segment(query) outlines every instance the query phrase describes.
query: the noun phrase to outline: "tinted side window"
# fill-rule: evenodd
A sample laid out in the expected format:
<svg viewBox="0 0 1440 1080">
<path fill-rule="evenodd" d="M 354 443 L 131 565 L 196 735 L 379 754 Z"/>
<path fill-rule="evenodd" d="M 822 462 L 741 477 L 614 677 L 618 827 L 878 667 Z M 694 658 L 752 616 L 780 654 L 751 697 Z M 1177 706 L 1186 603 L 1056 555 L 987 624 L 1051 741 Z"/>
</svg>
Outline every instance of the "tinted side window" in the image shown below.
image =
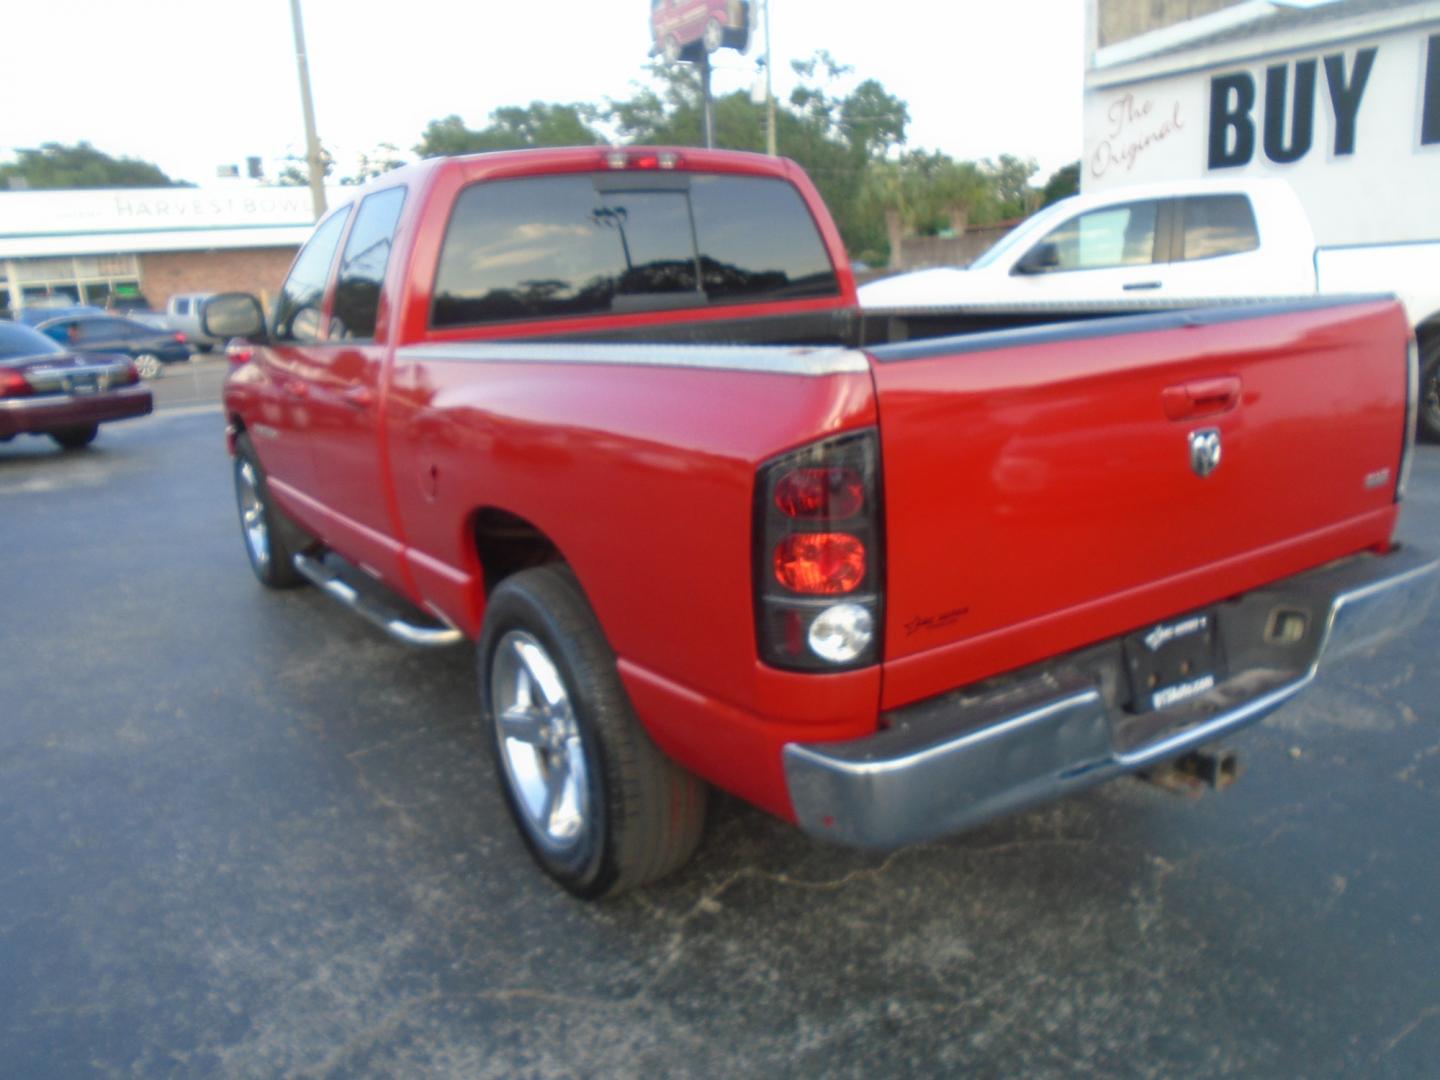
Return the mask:
<svg viewBox="0 0 1440 1080">
<path fill-rule="evenodd" d="M 346 339 L 370 339 L 374 337 L 380 296 L 395 231 L 406 194 L 406 188 L 396 187 L 367 197 L 361 204 L 343 252 L 333 308 L 331 336 Z"/>
<path fill-rule="evenodd" d="M 1181 258 L 1189 260 L 1248 252 L 1258 248 L 1258 233 L 1253 212 L 1248 198 L 1242 195 L 1188 197 L 1180 200 L 1183 229 L 1183 250 Z"/>
<path fill-rule="evenodd" d="M 282 288 L 277 303 L 273 338 L 280 341 L 314 342 L 320 337 L 320 317 L 325 287 L 348 213 L 348 207 L 334 214 L 323 222 L 303 249 Z"/>
<path fill-rule="evenodd" d="M 1041 242 L 1055 244 L 1058 262 L 1051 270 L 1072 271 L 1149 264 L 1153 258 L 1158 203 L 1152 200 L 1101 208 L 1078 215 L 1051 231 Z"/>
<path fill-rule="evenodd" d="M 814 223 L 797 191 L 784 180 L 676 174 L 653 178 L 604 174 L 529 178 L 478 184 L 464 191 L 457 200 L 438 267 L 432 325 L 442 327 L 498 321 L 704 305 L 708 303 L 834 294 L 839 285 Z"/>
<path fill-rule="evenodd" d="M 190 302 L 188 298 L 180 298 L 174 301 L 174 314 L 185 316 L 189 314 L 190 306 Z"/>
<path fill-rule="evenodd" d="M 75 328 L 74 340 L 80 343 L 89 343 L 121 340 L 129 336 L 123 329 L 123 325 L 112 320 L 102 319 L 91 319 L 89 320 L 80 320 L 73 324 Z"/>
</svg>

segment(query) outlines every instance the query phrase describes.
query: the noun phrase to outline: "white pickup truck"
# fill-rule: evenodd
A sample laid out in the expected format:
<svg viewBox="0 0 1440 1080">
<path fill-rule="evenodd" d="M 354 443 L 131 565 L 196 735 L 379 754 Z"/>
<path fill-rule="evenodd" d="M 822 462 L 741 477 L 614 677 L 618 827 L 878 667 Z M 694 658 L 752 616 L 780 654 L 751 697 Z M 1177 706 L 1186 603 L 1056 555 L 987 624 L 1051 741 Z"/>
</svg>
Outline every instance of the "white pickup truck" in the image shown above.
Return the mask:
<svg viewBox="0 0 1440 1080">
<path fill-rule="evenodd" d="M 966 269 L 942 267 L 901 274 L 871 282 L 858 290 L 863 309 L 990 307 L 1035 303 L 1125 301 L 1130 306 L 1147 297 L 1160 306 L 1206 300 L 1228 300 L 1312 294 L 1392 292 L 1403 301 L 1419 343 L 1422 392 L 1419 404 L 1419 430 L 1440 441 L 1440 241 L 1317 248 L 1307 213 L 1289 184 L 1279 179 L 1235 179 L 1141 185 L 1076 196 L 1053 204 L 1022 223 Z"/>
</svg>

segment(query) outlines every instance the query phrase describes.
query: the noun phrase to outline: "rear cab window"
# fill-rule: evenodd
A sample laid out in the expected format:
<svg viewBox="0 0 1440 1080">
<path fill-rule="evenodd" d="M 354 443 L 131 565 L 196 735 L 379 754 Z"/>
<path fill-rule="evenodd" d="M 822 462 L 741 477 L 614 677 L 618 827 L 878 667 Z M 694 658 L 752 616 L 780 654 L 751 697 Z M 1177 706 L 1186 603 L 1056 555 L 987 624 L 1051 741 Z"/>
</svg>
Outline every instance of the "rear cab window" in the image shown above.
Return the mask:
<svg viewBox="0 0 1440 1080">
<path fill-rule="evenodd" d="M 838 278 L 807 205 L 792 184 L 781 178 L 699 173 L 634 174 L 599 173 L 483 181 L 464 189 L 456 199 L 440 256 L 430 323 L 436 329 L 501 322 L 831 296 L 839 294 Z"/>
<path fill-rule="evenodd" d="M 1178 200 L 1182 243 L 1179 259 L 1187 261 L 1255 251 L 1259 245 L 1257 226 L 1250 200 L 1243 194 L 1188 197 Z"/>
</svg>

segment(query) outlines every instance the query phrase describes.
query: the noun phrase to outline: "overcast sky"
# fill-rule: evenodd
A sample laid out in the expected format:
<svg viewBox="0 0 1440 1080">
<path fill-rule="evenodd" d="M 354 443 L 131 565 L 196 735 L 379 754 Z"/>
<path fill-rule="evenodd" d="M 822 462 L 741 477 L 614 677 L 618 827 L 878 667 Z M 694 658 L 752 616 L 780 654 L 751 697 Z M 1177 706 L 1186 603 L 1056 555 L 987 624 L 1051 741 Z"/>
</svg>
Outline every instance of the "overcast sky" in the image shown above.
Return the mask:
<svg viewBox="0 0 1440 1080">
<path fill-rule="evenodd" d="M 0 154 L 50 141 L 88 140 L 105 151 L 154 161 L 173 177 L 207 183 L 219 164 L 261 155 L 270 167 L 287 153 L 304 154 L 288 0 L 48 0 L 9 6 L 4 21 L 7 45 L 0 75 L 6 105 L 0 125 Z M 429 121 L 456 112 L 472 127 L 482 127 L 493 108 L 536 100 L 563 102 L 627 97 L 645 77 L 649 46 L 648 5 L 641 0 L 518 2 L 435 0 L 304 0 L 304 18 L 319 133 L 345 171 L 358 154 L 384 141 L 409 151 Z M 1043 177 L 1080 155 L 1084 4 L 1079 0 L 1009 0 L 1002 4 L 895 0 L 873 5 L 816 0 L 774 0 L 772 14 L 778 98 L 791 84 L 789 63 L 822 48 L 909 103 L 909 144 L 972 159 L 1010 153 L 1037 158 Z M 760 38 L 747 55 L 724 49 L 716 60 L 716 93 L 752 85 Z"/>
</svg>

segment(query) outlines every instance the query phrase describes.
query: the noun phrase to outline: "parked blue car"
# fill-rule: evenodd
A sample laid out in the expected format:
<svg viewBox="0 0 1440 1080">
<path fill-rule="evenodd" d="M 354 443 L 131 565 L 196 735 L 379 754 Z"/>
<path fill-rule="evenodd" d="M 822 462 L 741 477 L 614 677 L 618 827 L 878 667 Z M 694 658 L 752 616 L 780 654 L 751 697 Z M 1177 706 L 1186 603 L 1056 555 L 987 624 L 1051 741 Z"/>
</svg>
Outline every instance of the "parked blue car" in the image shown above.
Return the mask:
<svg viewBox="0 0 1440 1080">
<path fill-rule="evenodd" d="M 122 354 L 130 357 L 144 379 L 154 379 L 163 374 L 164 365 L 188 361 L 191 355 L 183 334 L 161 330 L 130 319 L 107 315 L 81 314 L 50 319 L 39 323 L 35 328 L 73 352 Z"/>
</svg>

